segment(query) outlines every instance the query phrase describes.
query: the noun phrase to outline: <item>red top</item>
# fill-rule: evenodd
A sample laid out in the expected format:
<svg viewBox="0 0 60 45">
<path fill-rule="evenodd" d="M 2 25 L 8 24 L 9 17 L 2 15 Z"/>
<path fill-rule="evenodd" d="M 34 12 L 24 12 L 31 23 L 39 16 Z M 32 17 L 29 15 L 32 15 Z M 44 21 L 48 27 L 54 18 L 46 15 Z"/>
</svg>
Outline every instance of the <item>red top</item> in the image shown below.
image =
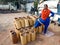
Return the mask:
<svg viewBox="0 0 60 45">
<path fill-rule="evenodd" d="M 45 9 L 47 10 L 43 9 L 42 12 L 41 18 L 44 20 L 45 20 L 49 17 L 50 11 L 49 9 Z"/>
</svg>

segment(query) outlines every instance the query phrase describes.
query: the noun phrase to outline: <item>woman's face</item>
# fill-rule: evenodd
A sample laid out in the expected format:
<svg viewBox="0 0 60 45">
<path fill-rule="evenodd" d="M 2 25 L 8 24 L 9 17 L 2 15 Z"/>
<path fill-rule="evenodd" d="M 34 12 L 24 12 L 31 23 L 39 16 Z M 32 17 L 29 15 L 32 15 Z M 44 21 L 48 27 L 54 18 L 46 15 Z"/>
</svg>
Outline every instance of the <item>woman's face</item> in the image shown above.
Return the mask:
<svg viewBox="0 0 60 45">
<path fill-rule="evenodd" d="M 44 6 L 44 9 L 48 9 L 48 5 L 46 3 Z"/>
</svg>

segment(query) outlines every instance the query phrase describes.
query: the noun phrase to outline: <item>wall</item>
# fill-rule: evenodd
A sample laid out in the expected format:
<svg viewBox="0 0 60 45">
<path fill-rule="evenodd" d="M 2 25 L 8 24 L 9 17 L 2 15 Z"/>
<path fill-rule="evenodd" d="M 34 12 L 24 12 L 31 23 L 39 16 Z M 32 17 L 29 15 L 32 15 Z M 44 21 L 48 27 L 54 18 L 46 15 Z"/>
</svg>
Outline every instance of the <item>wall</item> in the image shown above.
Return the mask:
<svg viewBox="0 0 60 45">
<path fill-rule="evenodd" d="M 60 1 L 58 0 L 48 0 L 51 1 Z"/>
</svg>

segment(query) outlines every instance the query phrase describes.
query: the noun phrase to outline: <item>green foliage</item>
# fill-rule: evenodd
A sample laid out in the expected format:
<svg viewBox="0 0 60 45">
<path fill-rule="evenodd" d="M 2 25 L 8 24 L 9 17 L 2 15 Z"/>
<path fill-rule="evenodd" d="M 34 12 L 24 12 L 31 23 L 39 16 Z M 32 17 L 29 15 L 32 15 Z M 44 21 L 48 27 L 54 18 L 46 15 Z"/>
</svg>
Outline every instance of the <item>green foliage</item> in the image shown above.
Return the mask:
<svg viewBox="0 0 60 45">
<path fill-rule="evenodd" d="M 0 2 L 12 2 L 17 0 L 0 0 Z"/>
<path fill-rule="evenodd" d="M 4 3 L 11 2 L 15 3 L 13 2 L 18 2 L 25 5 L 26 4 L 26 0 L 22 1 L 24 0 L 0 0 L 0 4 L 2 1 Z"/>
<path fill-rule="evenodd" d="M 38 0 L 35 0 L 34 3 L 34 7 L 37 8 L 38 4 Z"/>
</svg>

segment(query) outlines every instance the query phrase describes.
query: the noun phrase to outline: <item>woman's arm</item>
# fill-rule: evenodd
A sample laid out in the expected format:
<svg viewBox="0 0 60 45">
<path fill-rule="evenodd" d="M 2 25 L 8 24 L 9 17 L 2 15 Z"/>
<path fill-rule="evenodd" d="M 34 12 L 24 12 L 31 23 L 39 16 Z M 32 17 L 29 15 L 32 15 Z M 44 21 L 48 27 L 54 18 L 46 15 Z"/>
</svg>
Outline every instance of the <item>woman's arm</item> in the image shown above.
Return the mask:
<svg viewBox="0 0 60 45">
<path fill-rule="evenodd" d="M 53 17 L 54 16 L 54 12 L 50 11 L 51 15 L 50 17 Z"/>
</svg>

